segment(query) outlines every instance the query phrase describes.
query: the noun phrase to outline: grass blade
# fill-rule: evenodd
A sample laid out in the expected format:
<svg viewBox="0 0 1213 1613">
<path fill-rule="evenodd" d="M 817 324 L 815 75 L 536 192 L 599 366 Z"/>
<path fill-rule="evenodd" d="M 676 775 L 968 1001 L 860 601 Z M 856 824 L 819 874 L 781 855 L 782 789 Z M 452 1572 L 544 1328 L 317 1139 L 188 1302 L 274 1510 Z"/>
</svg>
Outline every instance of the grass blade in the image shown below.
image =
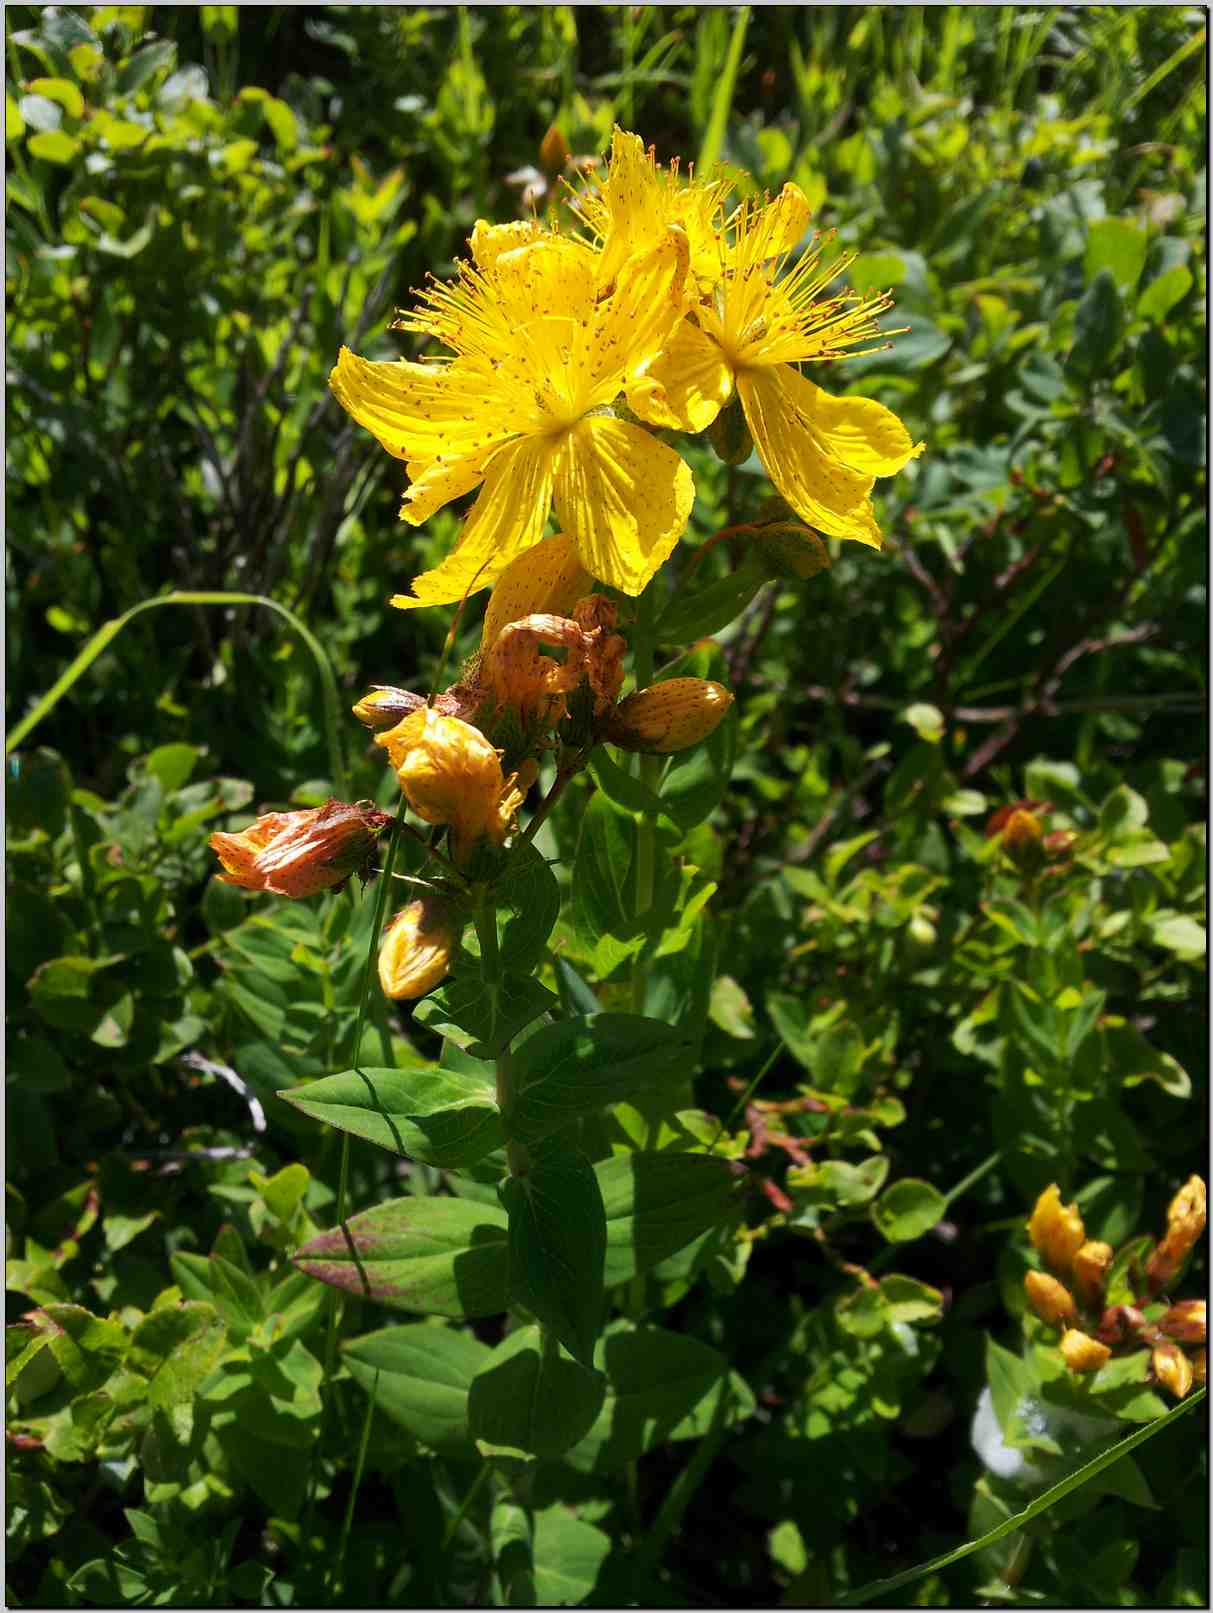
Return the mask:
<svg viewBox="0 0 1213 1613">
<path fill-rule="evenodd" d="M 751 9 L 749 5 L 742 5 L 738 11 L 729 48 L 713 98 L 710 116 L 698 157 L 697 167 L 700 174 L 704 176 L 719 159 L 739 69 Z"/>
</svg>

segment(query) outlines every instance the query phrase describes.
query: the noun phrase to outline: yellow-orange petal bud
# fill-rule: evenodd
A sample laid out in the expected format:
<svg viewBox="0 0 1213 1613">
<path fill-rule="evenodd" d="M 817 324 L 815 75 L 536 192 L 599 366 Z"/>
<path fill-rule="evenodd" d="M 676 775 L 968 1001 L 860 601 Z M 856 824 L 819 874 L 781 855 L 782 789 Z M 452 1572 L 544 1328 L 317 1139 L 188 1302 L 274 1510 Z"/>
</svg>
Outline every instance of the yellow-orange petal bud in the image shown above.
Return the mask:
<svg viewBox="0 0 1213 1613">
<path fill-rule="evenodd" d="M 663 754 L 681 751 L 707 738 L 720 724 L 733 702 L 733 695 L 719 683 L 690 676 L 666 680 L 630 695 L 606 715 L 605 738 L 626 750 Z"/>
<path fill-rule="evenodd" d="M 1205 1184 L 1199 1176 L 1193 1175 L 1175 1196 L 1168 1208 L 1166 1233 L 1147 1260 L 1146 1275 L 1151 1291 L 1156 1292 L 1164 1288 L 1174 1279 L 1206 1225 L 1207 1202 Z"/>
<path fill-rule="evenodd" d="M 1091 1240 L 1083 1243 L 1073 1257 L 1071 1276 L 1079 1298 L 1086 1307 L 1094 1308 L 1101 1305 L 1106 1278 L 1113 1258 L 1114 1250 L 1105 1242 Z"/>
<path fill-rule="evenodd" d="M 426 704 L 424 697 L 399 688 L 384 686 L 373 689 L 352 707 L 352 713 L 359 721 L 376 730 L 384 730 L 395 726 Z"/>
<path fill-rule="evenodd" d="M 460 718 L 441 715 L 425 707 L 389 731 L 376 736 L 376 742 L 385 747 L 396 770 L 403 794 L 414 812 L 427 823 L 451 825 L 455 861 L 461 863 L 474 842 L 496 826 L 504 783 L 499 754 L 480 731 Z"/>
<path fill-rule="evenodd" d="M 1155 1347 L 1152 1353 L 1151 1363 L 1156 1379 L 1178 1399 L 1184 1398 L 1193 1385 L 1193 1368 L 1188 1358 L 1176 1344 L 1165 1343 Z"/>
<path fill-rule="evenodd" d="M 381 989 L 392 1000 L 411 1000 L 421 997 L 434 988 L 448 973 L 457 938 L 445 903 L 427 897 L 412 902 L 397 914 L 384 932 L 378 955 L 378 973 Z"/>
<path fill-rule="evenodd" d="M 1070 1328 L 1063 1333 L 1060 1345 L 1063 1356 L 1069 1369 L 1077 1373 L 1085 1373 L 1097 1371 L 1106 1363 L 1112 1353 L 1108 1347 L 1078 1329 Z"/>
<path fill-rule="evenodd" d="M 214 833 L 209 843 L 225 869 L 220 880 L 246 888 L 295 899 L 308 897 L 342 883 L 367 862 L 378 834 L 392 820 L 368 801 L 350 804 L 331 799 L 321 808 L 264 815 L 238 834 Z"/>
<path fill-rule="evenodd" d="M 1179 1302 L 1171 1306 L 1159 1321 L 1160 1330 L 1173 1340 L 1185 1344 L 1205 1344 L 1207 1336 L 1207 1312 L 1206 1301 L 1202 1299 L 1192 1299 Z"/>
<path fill-rule="evenodd" d="M 1065 1275 L 1069 1273 L 1075 1255 L 1085 1241 L 1085 1229 L 1076 1205 L 1062 1206 L 1058 1184 L 1051 1184 L 1038 1199 L 1028 1225 L 1031 1242 L 1054 1271 Z"/>
<path fill-rule="evenodd" d="M 1050 1326 L 1060 1327 L 1075 1320 L 1077 1312 L 1074 1300 L 1068 1289 L 1056 1279 L 1046 1273 L 1031 1271 L 1026 1274 L 1024 1284 L 1027 1300 L 1034 1313 Z"/>
<path fill-rule="evenodd" d="M 1193 1383 L 1198 1386 L 1204 1386 L 1207 1378 L 1207 1349 L 1201 1348 L 1194 1353 L 1192 1359 Z"/>
</svg>

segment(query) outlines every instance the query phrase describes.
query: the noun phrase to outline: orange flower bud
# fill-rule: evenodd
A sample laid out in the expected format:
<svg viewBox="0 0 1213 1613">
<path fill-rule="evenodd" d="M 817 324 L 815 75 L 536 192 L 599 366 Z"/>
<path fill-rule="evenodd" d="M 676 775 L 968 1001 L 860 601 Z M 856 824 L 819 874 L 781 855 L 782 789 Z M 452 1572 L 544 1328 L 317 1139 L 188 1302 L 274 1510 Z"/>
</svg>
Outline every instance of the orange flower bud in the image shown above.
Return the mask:
<svg viewBox="0 0 1213 1613">
<path fill-rule="evenodd" d="M 1177 1344 L 1165 1343 L 1153 1349 L 1151 1362 L 1155 1378 L 1178 1399 L 1184 1398 L 1191 1388 L 1194 1378 L 1192 1364 Z"/>
<path fill-rule="evenodd" d="M 1087 1241 L 1082 1244 L 1073 1257 L 1071 1276 L 1080 1299 L 1085 1306 L 1093 1308 L 1100 1304 L 1103 1294 L 1104 1284 L 1114 1253 L 1112 1247 L 1106 1243 L 1098 1241 Z"/>
<path fill-rule="evenodd" d="M 449 911 L 445 904 L 430 896 L 412 902 L 394 917 L 384 933 L 378 956 L 378 976 L 385 995 L 394 1000 L 412 1000 L 425 995 L 447 975 L 458 938 L 449 920 Z"/>
<path fill-rule="evenodd" d="M 1060 1345 L 1063 1356 L 1070 1370 L 1077 1373 L 1093 1372 L 1099 1370 L 1109 1359 L 1111 1352 L 1109 1348 L 1078 1329 L 1070 1328 L 1064 1332 Z"/>
<path fill-rule="evenodd" d="M 473 846 L 484 836 L 501 845 L 524 795 L 515 786 L 516 774 L 508 780 L 503 777 L 499 753 L 479 730 L 457 717 L 445 716 L 424 707 L 391 730 L 375 737 L 386 748 L 409 806 L 426 822 L 451 826 L 452 854 L 456 864 L 463 867 Z"/>
<path fill-rule="evenodd" d="M 1072 1296 L 1067 1288 L 1056 1279 L 1042 1272 L 1030 1271 L 1025 1276 L 1024 1285 L 1028 1303 L 1037 1316 L 1049 1325 L 1055 1327 L 1074 1321 L 1076 1317 L 1076 1307 Z"/>
<path fill-rule="evenodd" d="M 987 821 L 985 828 L 986 839 L 1004 834 L 1012 819 L 1022 815 L 1030 817 L 1042 817 L 1052 810 L 1053 805 L 1052 801 L 1042 801 L 1022 799 L 997 809 Z"/>
<path fill-rule="evenodd" d="M 1075 1255 L 1085 1240 L 1085 1231 L 1075 1203 L 1067 1207 L 1062 1205 L 1057 1184 L 1051 1184 L 1039 1197 L 1027 1227 L 1031 1242 L 1054 1271 L 1068 1275 Z"/>
<path fill-rule="evenodd" d="M 236 834 L 217 832 L 210 837 L 210 847 L 219 857 L 224 870 L 219 879 L 252 891 L 262 891 L 295 899 L 307 897 L 340 884 L 368 861 L 377 836 L 392 819 L 368 802 L 349 804 L 331 798 L 322 808 L 262 815 L 253 825 Z"/>
<path fill-rule="evenodd" d="M 1194 1174 L 1174 1197 L 1168 1209 L 1167 1231 L 1148 1259 L 1146 1266 L 1146 1275 L 1151 1291 L 1156 1292 L 1164 1288 L 1174 1279 L 1206 1225 L 1206 1189 L 1202 1179 Z"/>
<path fill-rule="evenodd" d="M 376 730 L 391 728 L 426 704 L 424 697 L 405 690 L 387 686 L 380 686 L 371 691 L 352 707 L 352 713 L 359 721 Z"/>
<path fill-rule="evenodd" d="M 1169 1308 L 1159 1322 L 1160 1329 L 1172 1339 L 1184 1344 L 1205 1344 L 1207 1336 L 1206 1301 L 1202 1299 L 1194 1299 L 1179 1302 Z"/>
<path fill-rule="evenodd" d="M 539 161 L 542 168 L 551 174 L 559 174 L 570 159 L 571 153 L 565 136 L 556 124 L 552 124 L 545 135 L 539 149 Z"/>
<path fill-rule="evenodd" d="M 700 742 L 711 734 L 723 719 L 733 702 L 733 695 L 720 684 L 699 678 L 683 677 L 664 681 L 631 695 L 607 714 L 605 736 L 610 742 L 628 750 L 664 754 L 680 751 Z"/>
</svg>

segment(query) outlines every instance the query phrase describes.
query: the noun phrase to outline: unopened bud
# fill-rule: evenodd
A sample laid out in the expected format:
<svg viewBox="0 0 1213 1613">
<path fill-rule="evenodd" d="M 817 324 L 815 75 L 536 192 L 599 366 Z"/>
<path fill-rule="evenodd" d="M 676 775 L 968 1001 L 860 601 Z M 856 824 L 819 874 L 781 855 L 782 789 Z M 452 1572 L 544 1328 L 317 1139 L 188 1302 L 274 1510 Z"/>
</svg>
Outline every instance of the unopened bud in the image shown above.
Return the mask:
<svg viewBox="0 0 1213 1613">
<path fill-rule="evenodd" d="M 681 751 L 707 738 L 719 725 L 733 702 L 733 695 L 720 684 L 699 678 L 685 677 L 667 680 L 630 695 L 607 715 L 604 735 L 610 742 L 627 750 L 663 754 Z"/>
<path fill-rule="evenodd" d="M 746 462 L 753 450 L 753 441 L 739 398 L 735 396 L 717 414 L 707 429 L 707 439 L 717 458 L 726 465 L 737 466 Z"/>
<path fill-rule="evenodd" d="M 1206 1383 L 1207 1371 L 1207 1353 L 1205 1348 L 1201 1348 L 1194 1353 L 1191 1362 L 1193 1374 L 1193 1381 L 1195 1385 L 1203 1387 Z"/>
<path fill-rule="evenodd" d="M 1101 1241 L 1087 1241 L 1082 1244 L 1073 1257 L 1071 1276 L 1080 1299 L 1087 1308 L 1095 1308 L 1102 1300 L 1106 1278 L 1114 1253 L 1111 1246 Z"/>
<path fill-rule="evenodd" d="M 446 904 L 429 896 L 412 902 L 396 915 L 385 931 L 378 954 L 378 973 L 382 991 L 392 1000 L 413 1000 L 428 993 L 447 975 L 457 939 Z"/>
<path fill-rule="evenodd" d="M 406 690 L 387 686 L 380 686 L 371 691 L 352 707 L 352 713 L 360 721 L 372 729 L 381 730 L 393 727 L 426 704 L 425 697 Z"/>
<path fill-rule="evenodd" d="M 1002 831 L 1000 839 L 1002 848 L 1012 862 L 1024 872 L 1039 866 L 1043 859 L 1043 831 L 1037 818 L 1029 812 L 1021 810 L 1011 814 Z"/>
<path fill-rule="evenodd" d="M 1047 857 L 1054 862 L 1069 856 L 1079 837 L 1076 831 L 1068 829 L 1057 829 L 1044 836 L 1043 847 Z"/>
<path fill-rule="evenodd" d="M 1078 1329 L 1068 1328 L 1063 1335 L 1060 1346 L 1065 1361 L 1070 1370 L 1077 1373 L 1087 1373 L 1099 1370 L 1109 1359 L 1111 1352 L 1109 1348 Z"/>
<path fill-rule="evenodd" d="M 558 175 L 569 160 L 571 153 L 566 139 L 559 127 L 553 123 L 549 128 L 540 145 L 539 154 L 540 166 L 549 173 Z"/>
<path fill-rule="evenodd" d="M 1146 1276 L 1151 1291 L 1156 1293 L 1168 1286 L 1175 1278 L 1206 1224 L 1206 1189 L 1202 1178 L 1194 1175 L 1174 1197 L 1168 1209 L 1166 1233 L 1146 1262 Z"/>
<path fill-rule="evenodd" d="M 1113 1347 L 1129 1339 L 1139 1342 L 1147 1341 L 1151 1333 L 1151 1325 L 1143 1313 L 1135 1307 L 1122 1304 L 1107 1308 L 1101 1317 L 1097 1333 L 1101 1341 Z"/>
<path fill-rule="evenodd" d="M 1153 1349 L 1151 1360 L 1154 1377 L 1178 1399 L 1183 1399 L 1192 1387 L 1194 1375 L 1191 1362 L 1177 1344 L 1165 1343 Z"/>
<path fill-rule="evenodd" d="M 1055 1327 L 1074 1321 L 1076 1317 L 1076 1307 L 1072 1295 L 1064 1285 L 1046 1273 L 1031 1271 L 1025 1275 L 1024 1286 L 1028 1303 L 1037 1316 L 1049 1325 Z"/>
<path fill-rule="evenodd" d="M 367 863 L 377 836 L 391 822 L 390 816 L 367 802 L 348 804 L 331 798 L 322 808 L 262 815 L 253 825 L 236 834 L 215 832 L 208 843 L 218 856 L 225 872 L 218 877 L 225 883 L 295 899 L 308 897 L 342 883 Z"/>
<path fill-rule="evenodd" d="M 1160 1330 L 1170 1338 L 1182 1344 L 1205 1344 L 1207 1335 L 1206 1301 L 1202 1299 L 1194 1299 L 1179 1302 L 1169 1308 L 1159 1322 Z"/>
<path fill-rule="evenodd" d="M 1052 811 L 1053 802 L 1025 799 L 1021 799 L 997 809 L 988 819 L 985 826 L 985 835 L 987 839 L 1003 835 L 1012 820 L 1021 814 L 1031 818 L 1039 818 Z"/>
<path fill-rule="evenodd" d="M 1062 1206 L 1058 1184 L 1051 1184 L 1039 1197 L 1028 1225 L 1029 1236 L 1033 1245 L 1052 1269 L 1064 1275 L 1069 1273 L 1075 1255 L 1085 1241 L 1085 1231 L 1076 1204 Z"/>
</svg>

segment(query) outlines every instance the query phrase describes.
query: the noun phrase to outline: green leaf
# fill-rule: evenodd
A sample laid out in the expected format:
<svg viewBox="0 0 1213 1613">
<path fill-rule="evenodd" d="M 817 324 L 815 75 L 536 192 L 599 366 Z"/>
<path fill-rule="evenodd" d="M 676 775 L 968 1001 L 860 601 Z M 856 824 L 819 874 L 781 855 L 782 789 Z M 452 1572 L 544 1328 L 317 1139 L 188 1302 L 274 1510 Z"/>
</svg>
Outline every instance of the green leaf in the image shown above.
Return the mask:
<svg viewBox="0 0 1213 1613">
<path fill-rule="evenodd" d="M 628 887 L 631 870 L 635 830 L 631 818 L 621 814 L 603 796 L 595 795 L 591 799 L 582 819 L 572 877 L 573 915 L 578 932 L 591 948 L 602 936 L 625 936 L 632 928 Z"/>
<path fill-rule="evenodd" d="M 546 1457 L 557 1457 L 585 1435 L 600 1411 L 606 1392 L 605 1378 L 561 1353 L 559 1346 L 546 1348 L 540 1327 L 531 1326 L 509 1333 L 479 1370 L 468 1394 L 468 1427 L 473 1437 L 482 1445 Z"/>
<path fill-rule="evenodd" d="M 493 882 L 493 899 L 496 904 L 500 954 L 506 969 L 518 977 L 530 973 L 543 958 L 551 931 L 560 913 L 560 888 L 546 860 L 530 841 L 518 841 L 513 848 L 506 868 Z"/>
<path fill-rule="evenodd" d="M 189 1399 L 214 1367 L 224 1348 L 226 1331 L 223 1320 L 212 1305 L 199 1302 L 185 1302 L 153 1311 L 138 1325 L 131 1339 L 128 1364 L 148 1377 L 147 1399 L 153 1406 L 168 1408 Z"/>
<path fill-rule="evenodd" d="M 753 1414 L 754 1396 L 720 1353 L 700 1340 L 653 1326 L 620 1321 L 613 1324 L 595 1352 L 595 1363 L 606 1376 L 606 1396 L 592 1425 L 576 1445 L 565 1453 L 564 1460 L 579 1472 L 614 1472 L 661 1443 L 703 1437 L 711 1427 L 722 1395 L 729 1394 L 729 1419 L 732 1424 Z"/>
<path fill-rule="evenodd" d="M 947 1199 L 928 1182 L 912 1178 L 903 1178 L 888 1188 L 873 1207 L 871 1216 L 888 1242 L 900 1243 L 913 1241 L 926 1233 L 942 1219 L 947 1209 Z"/>
<path fill-rule="evenodd" d="M 611 758 L 609 746 L 599 745 L 593 750 L 588 766 L 588 771 L 601 791 L 617 806 L 630 813 L 641 814 L 647 812 L 659 817 L 662 809 L 661 798 L 631 773 L 626 771 Z"/>
<path fill-rule="evenodd" d="M 29 91 L 58 103 L 71 118 L 79 119 L 83 116 L 84 108 L 83 97 L 77 85 L 69 80 L 58 78 L 44 78 L 31 80 L 26 87 Z"/>
<path fill-rule="evenodd" d="M 342 1356 L 353 1377 L 389 1418 L 424 1444 L 438 1450 L 466 1450 L 470 1440 L 468 1425 L 468 1394 L 474 1380 L 493 1356 L 490 1348 L 466 1332 L 425 1322 L 382 1329 L 345 1342 Z"/>
<path fill-rule="evenodd" d="M 1089 282 L 1101 271 L 1109 271 L 1120 293 L 1130 292 L 1140 278 L 1145 262 L 1148 240 L 1146 232 L 1128 219 L 1109 217 L 1093 221 L 1089 226 L 1084 261 L 1084 276 Z"/>
<path fill-rule="evenodd" d="M 498 1193 L 509 1217 L 509 1300 L 528 1309 L 584 1365 L 591 1365 L 594 1345 L 603 1317 L 603 1268 L 606 1240 L 603 1200 L 597 1177 L 588 1160 L 576 1150 L 548 1146 L 525 1174 L 507 1177 Z"/>
<path fill-rule="evenodd" d="M 658 618 L 655 629 L 656 642 L 682 646 L 695 639 L 713 634 L 730 624 L 747 606 L 761 587 L 771 579 L 769 573 L 758 556 L 748 554 L 736 571 L 693 591 L 677 590 Z"/>
<path fill-rule="evenodd" d="M 135 93 L 157 73 L 173 66 L 176 58 L 176 44 L 171 41 L 157 41 L 138 49 L 119 69 L 115 87 L 117 95 L 122 96 Z"/>
<path fill-rule="evenodd" d="M 399 1155 L 415 1158 L 442 1168 L 457 1168 L 474 1163 L 503 1144 L 503 1136 L 494 1087 L 481 1078 L 448 1070 L 404 1070 L 371 1067 L 342 1072 L 277 1093 L 307 1116 L 359 1136 Z"/>
<path fill-rule="evenodd" d="M 1192 271 L 1185 264 L 1176 264 L 1159 275 L 1147 285 L 1138 298 L 1136 311 L 1138 316 L 1156 324 L 1163 322 L 1172 309 L 1186 296 L 1193 283 Z"/>
<path fill-rule="evenodd" d="M 81 148 L 79 140 L 60 129 L 37 132 L 30 137 L 27 148 L 32 156 L 60 165 L 70 164 L 74 159 Z"/>
<path fill-rule="evenodd" d="M 599 1013 L 564 1020 L 535 1032 L 511 1058 L 516 1096 L 504 1119 L 506 1134 L 513 1139 L 533 1144 L 581 1115 L 685 1078 L 689 1043 L 684 1035 L 659 1021 L 635 1015 Z"/>
<path fill-rule="evenodd" d="M 593 1590 L 600 1570 L 611 1549 L 611 1538 L 599 1529 L 571 1515 L 564 1506 L 556 1504 L 535 1515 L 533 1530 L 533 1567 L 536 1603 L 540 1607 L 558 1606 L 573 1607 L 580 1605 Z"/>
<path fill-rule="evenodd" d="M 1095 275 L 1088 289 L 1078 304 L 1075 314 L 1073 344 L 1066 361 L 1066 375 L 1081 381 L 1089 381 L 1105 369 L 1119 347 L 1124 323 L 1123 305 L 1114 278 L 1108 269 L 1102 268 Z"/>
<path fill-rule="evenodd" d="M 605 1210 L 607 1243 L 604 1276 L 608 1288 L 656 1266 L 697 1238 L 728 1220 L 736 1209 L 739 1174 L 728 1161 L 701 1154 L 640 1152 L 617 1155 L 594 1166 Z"/>
<path fill-rule="evenodd" d="M 1156 944 L 1176 953 L 1181 959 L 1192 960 L 1205 957 L 1207 948 L 1207 934 L 1206 927 L 1187 915 L 1175 915 L 1155 920 L 1150 923 L 1151 938 Z"/>
<path fill-rule="evenodd" d="M 507 1309 L 506 1215 L 496 1205 L 482 1205 L 462 1198 L 397 1198 L 350 1218 L 344 1226 L 318 1235 L 297 1251 L 292 1261 L 302 1271 L 319 1280 L 358 1295 L 364 1294 L 394 1309 L 460 1319 L 495 1314 Z"/>
<path fill-rule="evenodd" d="M 737 749 L 739 726 L 737 711 L 733 706 L 716 729 L 706 740 L 675 756 L 663 780 L 660 793 L 665 813 L 686 835 L 708 818 L 724 797 L 728 788 Z"/>
<path fill-rule="evenodd" d="M 539 1016 L 558 1007 L 558 999 L 532 976 L 506 973 L 493 995 L 478 972 L 462 972 L 415 1005 L 413 1019 L 456 1043 L 474 1057 L 485 1060 L 495 1059 L 519 1032 Z"/>
<path fill-rule="evenodd" d="M 51 1350 L 65 1378 L 76 1394 L 86 1394 L 104 1384 L 121 1364 L 127 1354 L 128 1342 L 125 1330 L 116 1322 L 100 1319 L 75 1304 L 49 1304 L 42 1307 L 42 1313 L 52 1325 Z"/>
</svg>

